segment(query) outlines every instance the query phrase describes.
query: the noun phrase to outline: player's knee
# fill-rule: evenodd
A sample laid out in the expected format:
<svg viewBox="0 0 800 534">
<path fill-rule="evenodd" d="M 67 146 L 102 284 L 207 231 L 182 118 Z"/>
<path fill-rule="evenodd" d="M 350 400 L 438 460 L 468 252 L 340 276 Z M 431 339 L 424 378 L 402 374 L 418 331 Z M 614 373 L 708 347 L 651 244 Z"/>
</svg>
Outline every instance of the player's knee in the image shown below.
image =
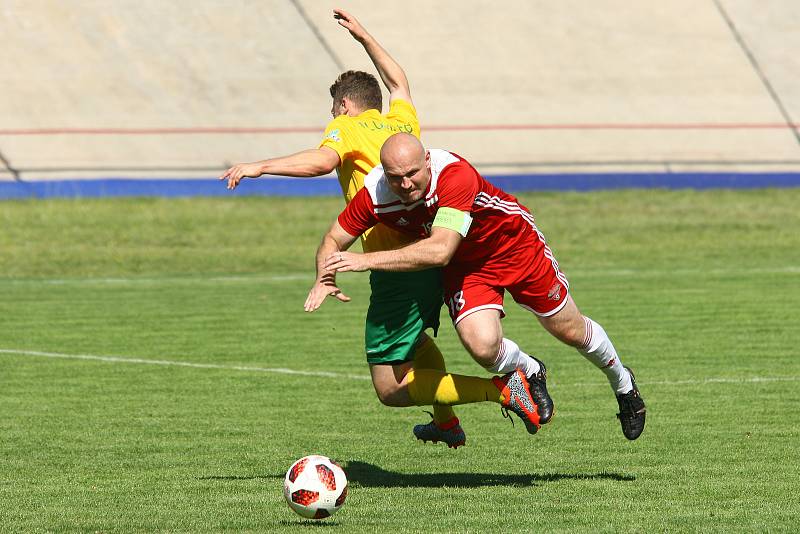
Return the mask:
<svg viewBox="0 0 800 534">
<path fill-rule="evenodd" d="M 398 406 L 397 402 L 398 396 L 399 384 L 392 380 L 386 380 L 381 378 L 373 377 L 373 385 L 378 398 L 381 403 L 386 406 Z"/>
<path fill-rule="evenodd" d="M 465 347 L 476 361 L 485 367 L 490 366 L 496 361 L 502 341 L 502 336 L 493 332 L 480 332 L 472 335 L 467 339 L 463 339 Z"/>
<path fill-rule="evenodd" d="M 380 387 L 376 384 L 375 390 L 379 400 L 384 406 L 394 407 L 405 406 L 400 401 L 401 396 L 398 387 L 393 387 L 389 385 L 384 385 Z"/>
<path fill-rule="evenodd" d="M 413 405 L 408 392 L 408 387 L 405 380 L 406 375 L 412 364 L 408 363 L 399 365 L 391 365 L 383 364 L 370 366 L 373 386 L 380 402 L 386 406 L 401 407 Z"/>
<path fill-rule="evenodd" d="M 499 310 L 487 309 L 468 314 L 456 326 L 459 337 L 464 346 L 476 362 L 485 367 L 493 365 L 497 358 L 503 337 Z"/>
</svg>

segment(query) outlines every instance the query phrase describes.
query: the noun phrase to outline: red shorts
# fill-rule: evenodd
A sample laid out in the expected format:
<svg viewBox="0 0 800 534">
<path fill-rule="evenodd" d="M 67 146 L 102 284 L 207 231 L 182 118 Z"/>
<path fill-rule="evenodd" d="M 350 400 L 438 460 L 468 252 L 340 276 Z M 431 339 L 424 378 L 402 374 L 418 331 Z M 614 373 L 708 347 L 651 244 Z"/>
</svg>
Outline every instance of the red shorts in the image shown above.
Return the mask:
<svg viewBox="0 0 800 534">
<path fill-rule="evenodd" d="M 513 255 L 508 254 L 499 259 L 494 259 L 484 263 L 452 263 L 444 268 L 445 301 L 454 324 L 474 312 L 485 309 L 498 309 L 504 317 L 503 305 L 504 291 L 508 291 L 519 305 L 537 315 L 545 317 L 553 315 L 562 309 L 567 300 L 569 285 L 567 278 L 559 269 L 558 264 L 548 246 L 535 237 L 530 243 L 518 248 Z"/>
</svg>

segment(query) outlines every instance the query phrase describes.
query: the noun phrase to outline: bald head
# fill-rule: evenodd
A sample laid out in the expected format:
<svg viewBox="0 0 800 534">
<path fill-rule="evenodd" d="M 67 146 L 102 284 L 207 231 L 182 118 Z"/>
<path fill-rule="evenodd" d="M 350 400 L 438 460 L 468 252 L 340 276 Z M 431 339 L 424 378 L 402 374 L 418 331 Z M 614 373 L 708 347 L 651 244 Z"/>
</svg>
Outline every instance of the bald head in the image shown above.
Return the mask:
<svg viewBox="0 0 800 534">
<path fill-rule="evenodd" d="M 389 186 L 404 202 L 415 202 L 423 196 L 430 180 L 429 156 L 422 144 L 415 136 L 405 133 L 398 133 L 388 138 L 384 143 L 381 150 L 380 157 L 386 179 Z"/>
<path fill-rule="evenodd" d="M 424 161 L 425 157 L 425 149 L 419 140 L 414 136 L 407 133 L 398 133 L 389 137 L 384 143 L 380 152 L 380 157 L 382 165 L 386 168 L 393 168 L 404 167 L 416 162 Z"/>
</svg>

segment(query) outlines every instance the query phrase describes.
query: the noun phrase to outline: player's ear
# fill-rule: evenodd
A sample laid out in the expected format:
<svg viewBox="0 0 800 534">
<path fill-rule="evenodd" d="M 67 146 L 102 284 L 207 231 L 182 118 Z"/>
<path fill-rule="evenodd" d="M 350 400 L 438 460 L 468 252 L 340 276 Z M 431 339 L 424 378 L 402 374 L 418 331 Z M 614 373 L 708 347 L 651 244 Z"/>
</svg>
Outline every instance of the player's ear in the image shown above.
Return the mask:
<svg viewBox="0 0 800 534">
<path fill-rule="evenodd" d="M 342 115 L 350 115 L 351 112 L 357 111 L 352 100 L 347 97 L 342 97 L 340 105 Z"/>
</svg>

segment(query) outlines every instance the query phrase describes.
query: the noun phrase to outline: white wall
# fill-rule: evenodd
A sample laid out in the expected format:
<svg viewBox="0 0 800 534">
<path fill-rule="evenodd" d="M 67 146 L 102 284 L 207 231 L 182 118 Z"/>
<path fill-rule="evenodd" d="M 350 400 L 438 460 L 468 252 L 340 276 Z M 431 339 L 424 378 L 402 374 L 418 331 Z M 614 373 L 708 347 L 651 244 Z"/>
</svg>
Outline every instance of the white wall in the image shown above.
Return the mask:
<svg viewBox="0 0 800 534">
<path fill-rule="evenodd" d="M 785 115 L 800 123 L 800 2 L 789 0 L 558 1 L 493 2 L 412 0 L 402 4 L 359 1 L 285 0 L 237 1 L 185 0 L 4 0 L 0 6 L 0 24 L 5 60 L 0 76 L 0 154 L 27 179 L 86 176 L 212 176 L 231 162 L 249 161 L 315 146 L 330 115 L 329 87 L 340 67 L 373 70 L 361 48 L 330 16 L 334 5 L 350 9 L 407 69 L 427 145 L 452 148 L 490 173 L 566 170 L 800 169 L 800 144 Z M 163 128 L 300 128 L 296 133 L 208 134 L 165 134 Z M 76 129 L 115 129 L 161 129 L 162 134 L 74 134 Z M 722 14 L 727 14 L 773 90 L 771 94 Z M 314 29 L 335 53 L 329 55 Z M 41 134 L 52 129 L 73 132 Z M 295 6 L 300 5 L 313 29 Z"/>
</svg>

